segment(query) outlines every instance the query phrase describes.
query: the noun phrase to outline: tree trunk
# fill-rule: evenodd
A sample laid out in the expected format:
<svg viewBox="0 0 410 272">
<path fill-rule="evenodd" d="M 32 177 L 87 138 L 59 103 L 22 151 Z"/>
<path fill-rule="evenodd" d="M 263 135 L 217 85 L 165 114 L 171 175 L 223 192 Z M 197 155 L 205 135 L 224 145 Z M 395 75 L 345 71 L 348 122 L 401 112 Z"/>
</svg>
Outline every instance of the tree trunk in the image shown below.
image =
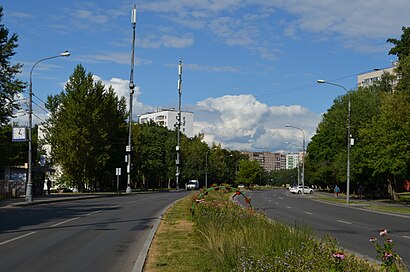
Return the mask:
<svg viewBox="0 0 410 272">
<path fill-rule="evenodd" d="M 394 175 L 389 175 L 387 179 L 388 187 L 388 194 L 390 198 L 391 199 L 395 201 L 399 200 L 398 199 L 398 196 L 396 190 L 396 176 Z"/>
</svg>

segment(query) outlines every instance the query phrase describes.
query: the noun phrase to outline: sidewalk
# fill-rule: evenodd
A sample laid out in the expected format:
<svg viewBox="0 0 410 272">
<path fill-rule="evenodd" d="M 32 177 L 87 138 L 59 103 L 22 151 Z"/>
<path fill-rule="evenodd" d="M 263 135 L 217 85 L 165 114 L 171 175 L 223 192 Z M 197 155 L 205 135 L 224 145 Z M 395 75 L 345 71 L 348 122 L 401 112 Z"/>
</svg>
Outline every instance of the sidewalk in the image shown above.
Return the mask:
<svg viewBox="0 0 410 272">
<path fill-rule="evenodd" d="M 4 199 L 0 201 L 0 208 L 24 206 L 29 205 L 33 205 L 40 204 L 57 202 L 62 201 L 71 201 L 81 199 L 87 199 L 104 197 L 108 197 L 117 196 L 117 193 L 106 193 L 102 194 L 96 193 L 92 194 L 78 193 L 64 193 L 58 194 L 45 195 L 34 197 L 32 203 L 27 203 L 24 197 Z"/>
</svg>

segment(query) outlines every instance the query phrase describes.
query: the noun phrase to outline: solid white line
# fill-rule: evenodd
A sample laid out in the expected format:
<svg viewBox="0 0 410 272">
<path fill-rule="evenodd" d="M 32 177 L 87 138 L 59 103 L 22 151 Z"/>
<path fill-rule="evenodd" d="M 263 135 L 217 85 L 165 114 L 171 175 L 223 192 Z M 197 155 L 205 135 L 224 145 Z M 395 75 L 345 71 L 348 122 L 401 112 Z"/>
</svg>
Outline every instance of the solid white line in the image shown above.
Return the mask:
<svg viewBox="0 0 410 272">
<path fill-rule="evenodd" d="M 341 220 L 337 220 L 338 222 L 351 225 L 353 223 L 345 221 Z"/>
<path fill-rule="evenodd" d="M 79 217 L 74 217 L 76 218 L 69 219 L 55 224 L 50 227 L 55 227 L 61 225 L 75 220 L 81 218 Z"/>
<path fill-rule="evenodd" d="M 410 236 L 401 236 L 404 238 L 410 239 Z"/>
<path fill-rule="evenodd" d="M 313 215 L 313 213 L 309 212 L 305 212 L 306 214 Z"/>
<path fill-rule="evenodd" d="M 1 246 L 6 244 L 17 240 L 31 235 L 37 233 L 35 232 L 31 232 L 11 239 L 1 242 L 0 245 Z"/>
</svg>

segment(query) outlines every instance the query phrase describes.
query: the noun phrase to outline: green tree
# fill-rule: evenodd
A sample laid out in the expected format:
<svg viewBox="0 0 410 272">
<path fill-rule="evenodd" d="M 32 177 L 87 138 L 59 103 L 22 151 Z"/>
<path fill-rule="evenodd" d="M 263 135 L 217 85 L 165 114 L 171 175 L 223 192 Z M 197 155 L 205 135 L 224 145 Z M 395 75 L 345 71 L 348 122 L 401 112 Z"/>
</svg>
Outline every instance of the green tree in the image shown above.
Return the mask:
<svg viewBox="0 0 410 272">
<path fill-rule="evenodd" d="M 76 186 L 79 190 L 101 188 L 107 187 L 115 176 L 115 169 L 114 165 L 118 165 L 118 160 L 123 152 L 114 143 L 125 143 L 126 127 L 125 98 L 119 99 L 111 87 L 107 88 L 100 82 L 94 83 L 91 72 L 87 74 L 85 69 L 78 64 L 65 87 L 65 91 L 55 96 L 49 96 L 46 107 L 51 111 L 51 117 L 46 127 L 48 131 L 46 141 L 51 144 L 54 163 L 61 166 L 66 179 L 71 181 L 71 186 Z"/>
<path fill-rule="evenodd" d="M 257 161 L 253 160 L 242 160 L 240 161 L 239 162 L 239 168 L 237 173 L 238 177 L 236 183 L 241 183 L 245 185 L 255 184 L 259 181 L 261 176 L 263 172 L 263 169 Z"/>
<path fill-rule="evenodd" d="M 410 55 L 410 27 L 407 27 L 403 26 L 402 28 L 402 32 L 403 32 L 400 39 L 391 38 L 387 39 L 387 42 L 391 43 L 395 46 L 390 49 L 389 54 L 390 55 L 396 55 L 400 61 L 402 58 Z"/>
<path fill-rule="evenodd" d="M 372 175 L 385 177 L 388 193 L 392 198 L 396 198 L 396 178 L 410 178 L 410 172 L 409 168 L 410 162 L 410 110 L 408 106 L 410 102 L 410 94 L 403 92 L 395 92 L 390 94 L 384 94 L 383 96 L 380 115 L 374 117 L 372 121 L 371 125 L 361 130 L 361 137 L 365 143 L 366 148 L 361 150 L 363 157 L 363 161 L 367 169 L 373 170 Z"/>
<path fill-rule="evenodd" d="M 16 100 L 18 94 L 22 92 L 26 85 L 21 81 L 14 77 L 21 72 L 22 65 L 18 63 L 13 65 L 10 62 L 11 57 L 15 55 L 15 50 L 18 46 L 18 35 L 13 33 L 9 39 L 9 30 L 2 24 L 0 24 L 0 65 L 1 69 L 0 76 L 0 128 L 7 124 L 13 116 L 13 112 L 19 108 L 19 105 Z M 0 23 L 3 16 L 3 7 L 0 5 Z"/>
<path fill-rule="evenodd" d="M 396 39 L 392 38 L 387 39 L 387 42 L 392 43 L 394 46 L 390 49 L 389 54 L 397 56 L 399 61 L 398 65 L 395 71 L 399 80 L 396 88 L 397 90 L 410 92 L 410 27 L 406 27 L 402 26 L 402 34 L 400 39 Z"/>
<path fill-rule="evenodd" d="M 136 131 L 133 142 L 135 149 L 134 163 L 136 171 L 142 179 L 142 184 L 138 185 L 147 188 L 156 188 L 163 187 L 167 177 L 166 148 L 166 140 L 169 136 L 170 132 L 167 128 L 157 125 L 153 122 L 140 125 L 136 125 Z"/>
<path fill-rule="evenodd" d="M 331 108 L 323 116 L 322 120 L 319 125 L 315 136 L 312 137 L 312 141 L 308 144 L 307 153 L 308 153 L 305 170 L 306 178 L 310 183 L 325 187 L 346 181 L 347 157 L 347 133 L 348 99 L 350 94 L 351 105 L 350 130 L 351 135 L 355 142 L 351 149 L 350 159 L 351 163 L 351 171 L 350 175 L 353 186 L 360 181 L 366 180 L 370 170 L 363 164 L 362 151 L 367 148 L 359 134 L 360 129 L 369 125 L 373 117 L 378 115 L 380 107 L 380 89 L 374 87 L 370 88 L 363 88 L 349 93 L 337 98 Z"/>
</svg>

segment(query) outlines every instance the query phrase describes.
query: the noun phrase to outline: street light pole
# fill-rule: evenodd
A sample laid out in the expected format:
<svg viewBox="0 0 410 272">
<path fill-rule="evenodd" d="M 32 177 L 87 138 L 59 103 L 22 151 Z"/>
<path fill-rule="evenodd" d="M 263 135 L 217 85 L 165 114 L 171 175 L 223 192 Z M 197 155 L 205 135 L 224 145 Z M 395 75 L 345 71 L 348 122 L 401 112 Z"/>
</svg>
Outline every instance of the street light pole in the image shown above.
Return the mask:
<svg viewBox="0 0 410 272">
<path fill-rule="evenodd" d="M 61 57 L 67 57 L 71 54 L 67 51 L 63 52 L 58 55 L 44 58 L 37 61 L 32 67 L 30 71 L 29 80 L 29 114 L 28 135 L 29 139 L 28 140 L 28 175 L 27 180 L 26 195 L 25 199 L 27 203 L 32 203 L 32 186 L 33 188 L 32 179 L 32 113 L 33 115 L 32 106 L 32 98 L 33 94 L 32 85 L 32 74 L 34 69 L 39 63 L 47 60 L 56 58 Z"/>
<path fill-rule="evenodd" d="M 127 157 L 127 183 L 126 194 L 131 194 L 132 191 L 131 186 L 131 165 L 132 143 L 132 105 L 134 90 L 135 86 L 133 81 L 134 73 L 134 59 L 135 43 L 135 39 L 136 19 L 137 21 L 136 14 L 136 6 L 134 5 L 131 16 L 131 22 L 133 30 L 132 42 L 131 63 L 130 78 L 129 87 L 130 91 L 129 112 L 129 121 L 128 142 L 128 146 L 126 147 Z"/>
<path fill-rule="evenodd" d="M 318 81 L 317 79 L 317 83 L 322 84 L 327 84 L 339 87 L 345 90 L 348 96 L 348 113 L 347 134 L 347 169 L 346 188 L 346 204 L 349 204 L 350 192 L 350 157 L 351 139 L 350 130 L 351 110 L 351 103 L 350 94 L 348 90 L 343 86 L 338 84 L 319 79 Z"/>
<path fill-rule="evenodd" d="M 297 129 L 301 131 L 303 136 L 302 153 L 303 158 L 302 159 L 302 169 L 301 180 L 303 189 L 302 190 L 302 194 L 304 194 L 304 186 L 305 168 L 305 138 L 305 134 L 303 130 L 301 128 L 287 124 L 284 126 Z"/>
</svg>

